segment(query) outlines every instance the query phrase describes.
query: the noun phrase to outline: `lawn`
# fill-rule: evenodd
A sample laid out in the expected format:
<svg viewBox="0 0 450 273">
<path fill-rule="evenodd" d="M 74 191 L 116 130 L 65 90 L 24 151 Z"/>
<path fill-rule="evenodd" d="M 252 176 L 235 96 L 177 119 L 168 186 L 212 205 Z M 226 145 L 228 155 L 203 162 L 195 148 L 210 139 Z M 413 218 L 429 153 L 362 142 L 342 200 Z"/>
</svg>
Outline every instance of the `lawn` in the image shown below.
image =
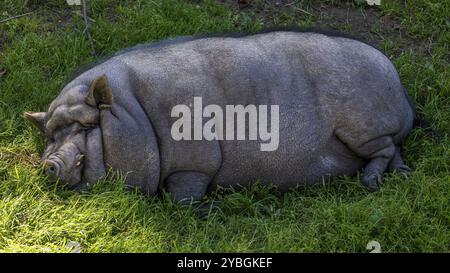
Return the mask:
<svg viewBox="0 0 450 273">
<path fill-rule="evenodd" d="M 367 252 L 366 246 L 369 241 L 379 241 L 382 252 L 450 252 L 450 84 L 449 53 L 450 31 L 450 2 L 443 0 L 383 1 L 380 7 L 370 7 L 359 1 L 251 1 L 249 6 L 232 1 L 171 1 L 89 0 L 90 29 L 98 57 L 106 56 L 118 50 L 137 44 L 182 35 L 233 32 L 252 32 L 273 26 L 319 26 L 341 31 L 372 43 L 393 60 L 421 118 L 428 120 L 432 129 L 414 128 L 404 143 L 403 153 L 412 173 L 407 177 L 397 174 L 387 174 L 381 192 L 370 193 L 360 184 L 359 177 L 341 177 L 331 184 L 298 189 L 281 196 L 273 189 L 257 186 L 244 190 L 222 190 L 210 195 L 203 203 L 216 205 L 208 214 L 195 205 L 187 209 L 174 203 L 166 196 L 148 197 L 124 189 L 123 179 L 113 174 L 89 190 L 81 193 L 58 188 L 40 174 L 39 159 L 45 144 L 41 135 L 21 117 L 25 110 L 44 111 L 77 67 L 95 61 L 85 32 L 80 8 L 69 8 L 64 1 L 8 0 L 0 3 L 0 252 L 337 252 Z M 2 22 L 7 17 L 33 12 L 22 17 Z"/>
</svg>

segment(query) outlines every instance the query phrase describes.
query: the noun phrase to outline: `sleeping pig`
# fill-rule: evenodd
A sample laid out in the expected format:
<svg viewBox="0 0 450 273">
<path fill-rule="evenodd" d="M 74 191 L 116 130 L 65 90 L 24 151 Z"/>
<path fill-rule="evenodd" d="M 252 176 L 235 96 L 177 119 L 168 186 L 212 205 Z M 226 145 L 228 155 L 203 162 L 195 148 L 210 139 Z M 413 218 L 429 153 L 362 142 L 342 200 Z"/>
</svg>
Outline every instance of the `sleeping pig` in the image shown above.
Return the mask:
<svg viewBox="0 0 450 273">
<path fill-rule="evenodd" d="M 383 173 L 387 171 L 408 172 L 399 151 L 399 145 L 411 129 L 414 117 L 414 109 L 394 66 L 382 53 L 367 44 L 348 38 L 311 32 L 274 31 L 247 36 L 235 37 L 184 37 L 136 47 L 120 52 L 82 73 L 67 84 L 45 112 L 26 112 L 25 116 L 44 133 L 48 143 L 41 159 L 49 179 L 71 188 L 78 188 L 93 184 L 111 169 L 126 174 L 126 184 L 152 196 L 164 188 L 176 200 L 197 200 L 218 186 L 226 187 L 238 185 L 245 186 L 255 182 L 274 185 L 282 191 L 301 185 L 320 183 L 336 176 L 356 174 L 358 170 L 363 169 L 362 182 L 370 191 L 377 191 L 381 185 Z"/>
</svg>

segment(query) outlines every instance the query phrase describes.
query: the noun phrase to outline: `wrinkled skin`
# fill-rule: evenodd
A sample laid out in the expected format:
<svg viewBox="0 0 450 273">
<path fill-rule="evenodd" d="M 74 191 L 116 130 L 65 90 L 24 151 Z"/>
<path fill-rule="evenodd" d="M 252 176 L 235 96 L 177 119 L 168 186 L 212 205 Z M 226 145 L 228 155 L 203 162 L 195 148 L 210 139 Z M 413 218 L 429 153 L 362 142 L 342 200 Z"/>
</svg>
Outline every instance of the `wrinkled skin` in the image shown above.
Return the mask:
<svg viewBox="0 0 450 273">
<path fill-rule="evenodd" d="M 284 191 L 296 186 L 323 182 L 336 175 L 353 175 L 364 166 L 362 182 L 370 191 L 379 190 L 384 171 L 409 171 L 400 154 L 400 144 L 412 127 L 414 111 L 393 64 L 379 51 L 363 43 L 350 39 L 313 33 L 272 32 L 239 38 L 197 38 L 187 37 L 157 44 L 137 47 L 113 57 L 78 76 L 64 88 L 45 113 L 25 113 L 26 117 L 46 135 L 49 141 L 42 158 L 48 177 L 69 187 L 76 188 L 95 183 L 110 168 L 124 172 L 129 187 L 136 187 L 148 194 L 154 194 L 163 187 L 177 200 L 199 199 L 217 186 L 247 185 L 256 181 L 266 184 L 271 183 Z M 190 105 L 194 96 L 203 98 L 204 105 L 217 104 L 224 109 L 224 105 L 280 105 L 280 141 L 278 149 L 272 152 L 259 151 L 259 142 L 247 140 L 239 141 L 176 141 L 171 138 L 170 131 L 173 120 L 169 115 L 173 106 L 181 104 Z"/>
<path fill-rule="evenodd" d="M 48 112 L 42 112 L 36 113 L 26 112 L 25 117 L 34 123 L 47 137 L 47 145 L 41 159 L 45 168 L 45 173 L 50 179 L 70 188 L 75 188 L 82 185 L 82 182 L 89 183 L 89 181 L 95 182 L 105 174 L 105 169 L 103 159 L 101 132 L 99 125 L 99 110 L 95 107 L 90 106 L 85 102 L 88 86 L 79 86 L 70 90 L 64 98 L 64 100 L 56 100 L 51 105 Z"/>
<path fill-rule="evenodd" d="M 85 152 L 86 140 L 86 133 L 79 124 L 73 124 L 55 133 L 51 140 L 49 142 L 43 156 L 43 162 L 45 166 L 45 170 L 50 179 L 55 180 L 59 178 L 69 186 L 75 186 L 82 178 L 82 166 Z"/>
</svg>

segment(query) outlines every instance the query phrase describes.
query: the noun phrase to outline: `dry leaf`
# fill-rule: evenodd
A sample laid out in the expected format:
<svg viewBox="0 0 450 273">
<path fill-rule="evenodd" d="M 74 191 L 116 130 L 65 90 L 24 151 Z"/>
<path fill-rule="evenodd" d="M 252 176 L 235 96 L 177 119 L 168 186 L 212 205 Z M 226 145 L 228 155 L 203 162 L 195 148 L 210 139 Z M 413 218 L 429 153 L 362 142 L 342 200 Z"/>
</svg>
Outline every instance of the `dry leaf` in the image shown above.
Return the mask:
<svg viewBox="0 0 450 273">
<path fill-rule="evenodd" d="M 81 253 L 82 249 L 81 250 L 81 246 L 78 242 L 70 241 L 69 241 L 66 246 L 71 252 L 72 253 Z"/>
<path fill-rule="evenodd" d="M 378 6 L 381 5 L 381 0 L 366 0 L 366 3 L 371 6 L 376 5 Z"/>
<path fill-rule="evenodd" d="M 66 0 L 67 4 L 71 6 L 75 5 L 79 5 L 77 6 L 81 5 L 81 0 Z"/>
</svg>

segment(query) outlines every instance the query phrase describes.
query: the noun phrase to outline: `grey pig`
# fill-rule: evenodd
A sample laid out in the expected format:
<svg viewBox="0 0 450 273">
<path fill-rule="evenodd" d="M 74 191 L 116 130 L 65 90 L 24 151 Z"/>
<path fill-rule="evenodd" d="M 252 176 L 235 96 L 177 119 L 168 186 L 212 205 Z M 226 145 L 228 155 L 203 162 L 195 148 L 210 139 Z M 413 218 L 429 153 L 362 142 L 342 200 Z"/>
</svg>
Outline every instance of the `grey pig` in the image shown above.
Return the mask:
<svg viewBox="0 0 450 273">
<path fill-rule="evenodd" d="M 298 185 L 320 183 L 334 176 L 353 175 L 363 168 L 362 184 L 372 191 L 379 190 L 384 171 L 409 171 L 399 152 L 399 145 L 412 128 L 415 111 L 394 66 L 384 54 L 367 44 L 348 38 L 312 32 L 275 31 L 239 37 L 184 37 L 153 44 L 138 46 L 117 54 L 81 74 L 67 84 L 45 112 L 26 112 L 25 116 L 46 135 L 48 142 L 42 158 L 48 178 L 73 189 L 93 184 L 110 169 L 125 172 L 127 185 L 152 196 L 164 189 L 177 201 L 199 199 L 219 185 L 223 187 L 238 185 L 245 186 L 257 181 L 263 184 L 271 183 L 283 192 Z M 170 132 L 174 121 L 170 110 L 176 105 L 192 105 L 193 97 L 201 97 L 204 105 L 275 105 L 279 105 L 279 143 L 275 151 L 261 151 L 258 142 L 253 140 L 174 140 Z"/>
</svg>

